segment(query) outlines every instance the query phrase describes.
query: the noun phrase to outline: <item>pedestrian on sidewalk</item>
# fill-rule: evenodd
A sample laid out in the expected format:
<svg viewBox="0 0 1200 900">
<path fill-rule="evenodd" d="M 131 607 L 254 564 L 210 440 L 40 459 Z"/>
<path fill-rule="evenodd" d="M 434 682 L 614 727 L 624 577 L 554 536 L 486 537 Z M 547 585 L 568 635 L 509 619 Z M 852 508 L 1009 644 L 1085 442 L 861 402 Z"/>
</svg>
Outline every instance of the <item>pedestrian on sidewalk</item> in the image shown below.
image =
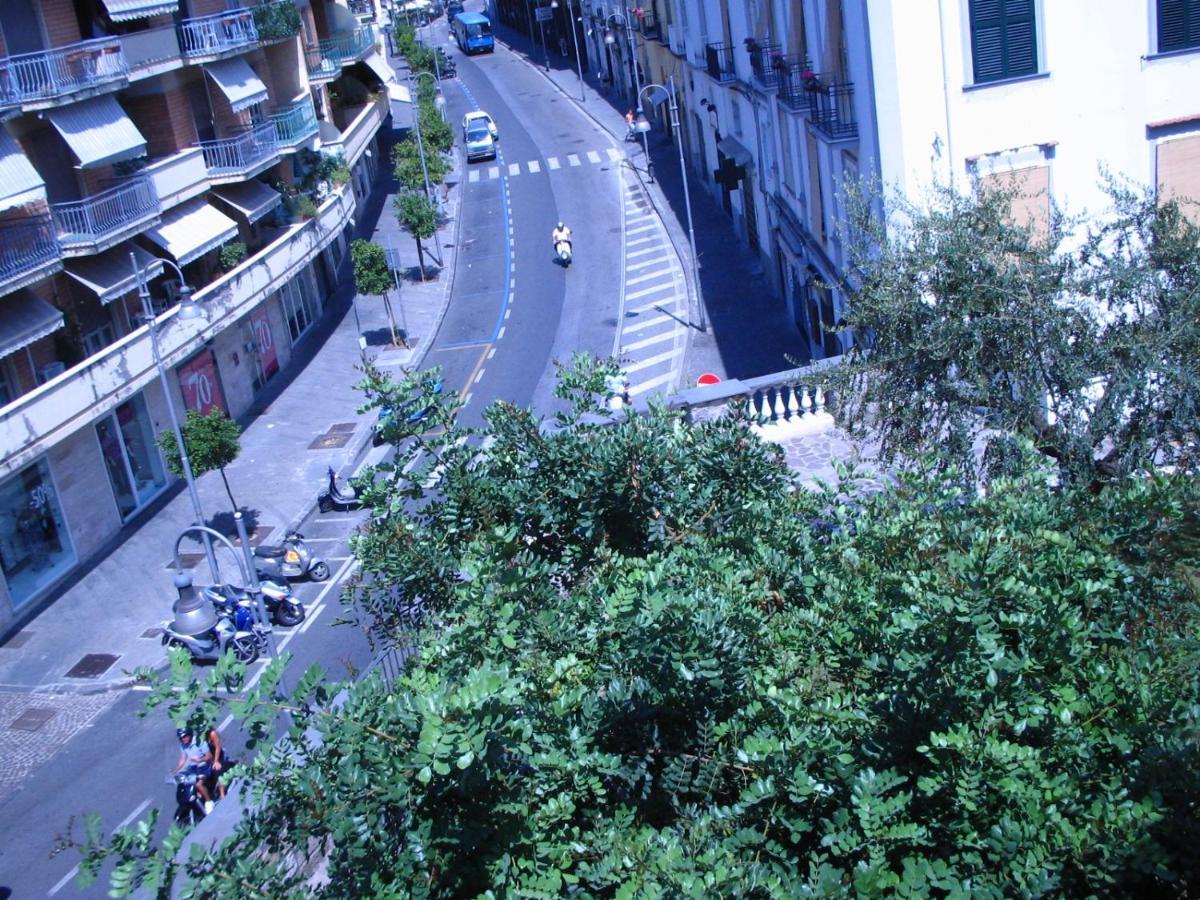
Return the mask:
<svg viewBox="0 0 1200 900">
<path fill-rule="evenodd" d="M 625 116 L 625 118 L 627 125 L 627 131 L 626 140 L 633 140 L 635 137 L 635 117 L 633 109 L 629 108 Z"/>
</svg>

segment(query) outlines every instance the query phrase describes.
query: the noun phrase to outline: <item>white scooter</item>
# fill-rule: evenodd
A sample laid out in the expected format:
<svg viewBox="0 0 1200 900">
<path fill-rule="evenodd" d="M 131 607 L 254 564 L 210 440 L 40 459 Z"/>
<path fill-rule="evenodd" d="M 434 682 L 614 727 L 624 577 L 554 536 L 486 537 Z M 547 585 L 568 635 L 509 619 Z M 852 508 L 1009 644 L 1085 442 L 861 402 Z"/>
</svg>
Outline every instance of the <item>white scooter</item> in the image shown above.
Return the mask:
<svg viewBox="0 0 1200 900">
<path fill-rule="evenodd" d="M 556 241 L 554 246 L 558 261 L 564 268 L 570 266 L 572 259 L 572 242 L 568 239 Z"/>
</svg>

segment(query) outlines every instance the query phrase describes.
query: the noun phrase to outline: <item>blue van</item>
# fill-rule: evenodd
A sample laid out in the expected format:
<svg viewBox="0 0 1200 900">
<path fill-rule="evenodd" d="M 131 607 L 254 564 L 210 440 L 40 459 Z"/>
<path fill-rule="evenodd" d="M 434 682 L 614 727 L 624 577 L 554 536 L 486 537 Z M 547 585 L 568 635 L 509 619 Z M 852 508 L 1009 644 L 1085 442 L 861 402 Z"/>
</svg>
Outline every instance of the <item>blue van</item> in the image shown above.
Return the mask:
<svg viewBox="0 0 1200 900">
<path fill-rule="evenodd" d="M 494 52 L 494 40 L 490 22 L 487 17 L 479 13 L 471 12 L 460 12 L 453 18 L 452 29 L 459 49 L 466 54 L 472 54 L 478 52 Z"/>
</svg>

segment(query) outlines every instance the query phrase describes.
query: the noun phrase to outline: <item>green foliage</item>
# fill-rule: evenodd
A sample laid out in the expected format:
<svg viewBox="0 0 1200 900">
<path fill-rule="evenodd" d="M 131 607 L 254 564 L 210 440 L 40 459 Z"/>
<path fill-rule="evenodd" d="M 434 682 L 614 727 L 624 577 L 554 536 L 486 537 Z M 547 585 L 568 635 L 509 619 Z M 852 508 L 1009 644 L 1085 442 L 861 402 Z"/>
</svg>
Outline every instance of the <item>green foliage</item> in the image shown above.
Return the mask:
<svg viewBox="0 0 1200 900">
<path fill-rule="evenodd" d="M 353 540 L 362 569 L 347 593 L 347 615 L 379 644 L 413 654 L 402 675 L 336 686 L 312 669 L 282 702 L 277 669 L 234 704 L 255 740 L 266 740 L 280 704 L 292 711 L 286 750 L 265 748 L 249 770 L 255 810 L 220 847 L 194 851 L 186 870 L 195 895 L 347 896 L 959 896 L 1164 894 L 1195 882 L 1200 778 L 1193 760 L 1200 720 L 1197 596 L 1200 488 L 1186 476 L 1130 478 L 1098 494 L 1051 487 L 1029 444 L 1014 445 L 1013 477 L 993 480 L 986 495 L 963 491 L 957 472 L 930 461 L 881 486 L 848 471 L 818 491 L 795 486 L 776 446 L 759 441 L 743 414 L 690 426 L 662 408 L 597 422 L 610 363 L 581 362 L 563 377 L 561 398 L 581 403 L 552 426 L 504 403 L 491 406 L 479 431 L 456 427 L 457 396 L 439 391 L 436 371 L 394 381 L 367 367 L 367 405 L 429 409 L 423 418 L 393 417 L 396 457 L 369 470 L 358 484 L 372 508 L 371 524 Z M 114 857 L 124 884 L 167 867 L 120 835 Z M 174 684 L 172 716 L 187 716 L 201 697 Z M 319 853 L 325 886 L 306 883 L 300 864 Z"/>
<path fill-rule="evenodd" d="M 237 506 L 229 487 L 224 468 L 236 459 L 240 451 L 240 427 L 221 410 L 214 407 L 205 416 L 196 410 L 188 410 L 181 429 L 193 475 L 197 478 L 213 469 L 219 471 L 232 505 Z M 178 445 L 173 431 L 165 430 L 159 434 L 157 442 L 169 470 L 175 476 L 181 478 L 185 477 Z"/>
<path fill-rule="evenodd" d="M 294 209 L 295 215 L 304 220 L 310 220 L 316 218 L 318 214 L 318 209 L 316 204 L 312 198 L 303 193 L 294 199 Z"/>
<path fill-rule="evenodd" d="M 1195 470 L 1200 439 L 1200 371 L 1195 364 L 1200 343 L 1200 232 L 1171 204 L 1110 182 L 1111 214 L 1083 232 L 1055 215 L 1043 234 L 1014 223 L 1009 211 L 1022 186 L 971 197 L 940 189 L 924 207 L 896 199 L 885 229 L 872 197 L 848 196 L 852 234 L 860 237 L 854 257 L 859 273 L 845 321 L 860 343 L 839 390 L 844 418 L 857 432 L 877 434 L 889 459 L 917 457 L 937 444 L 957 449 L 959 463 L 969 471 L 981 446 L 989 463 L 1012 436 L 1024 436 L 1057 461 L 1063 478 L 1090 481 L 1125 477 L 1149 460 Z"/>
<path fill-rule="evenodd" d="M 450 169 L 449 163 L 440 154 L 427 151 L 425 159 L 425 169 L 422 168 L 419 148 L 414 133 L 397 143 L 393 149 L 393 159 L 396 179 L 407 190 L 420 190 L 424 188 L 424 179 L 427 172 L 431 186 L 441 185 Z"/>
<path fill-rule="evenodd" d="M 219 253 L 219 263 L 222 270 L 228 272 L 240 265 L 247 258 L 248 252 L 247 244 L 240 241 L 232 241 L 222 246 Z"/>
<path fill-rule="evenodd" d="M 402 225 L 418 241 L 425 240 L 436 234 L 437 226 L 436 210 L 432 203 L 419 191 L 413 190 L 398 194 L 394 201 L 394 207 L 397 217 Z"/>
<path fill-rule="evenodd" d="M 270 0 L 252 7 L 251 10 L 259 40 L 269 41 L 280 40 L 292 37 L 300 32 L 300 17 L 299 10 L 291 0 Z"/>
<path fill-rule="evenodd" d="M 450 124 L 444 120 L 434 104 L 420 104 L 418 112 L 422 139 L 425 143 L 427 155 L 431 149 L 438 153 L 448 153 L 453 146 L 454 132 Z"/>
<path fill-rule="evenodd" d="M 395 25 L 394 32 L 394 44 L 398 54 L 407 57 L 413 50 L 416 45 L 416 30 L 412 25 L 403 22 L 399 22 Z"/>
<path fill-rule="evenodd" d="M 367 239 L 357 239 L 351 242 L 350 248 L 357 294 L 368 296 L 384 296 L 392 287 L 392 277 L 388 266 L 385 249 Z"/>
</svg>

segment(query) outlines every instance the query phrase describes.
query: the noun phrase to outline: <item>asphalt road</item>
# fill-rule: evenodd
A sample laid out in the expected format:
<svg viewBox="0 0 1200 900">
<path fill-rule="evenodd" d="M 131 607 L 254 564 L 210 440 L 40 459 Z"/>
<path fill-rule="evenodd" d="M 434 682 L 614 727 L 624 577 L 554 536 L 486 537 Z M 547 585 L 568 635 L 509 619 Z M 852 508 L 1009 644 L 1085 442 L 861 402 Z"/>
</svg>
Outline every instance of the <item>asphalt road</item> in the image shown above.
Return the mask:
<svg viewBox="0 0 1200 900">
<path fill-rule="evenodd" d="M 463 186 L 462 221 L 451 305 L 424 364 L 443 367 L 443 380 L 464 398 L 463 422 L 478 425 L 486 405 L 498 399 L 547 411 L 553 406 L 551 360 L 583 349 L 602 356 L 612 352 L 622 269 L 620 184 L 609 138 L 523 59 L 498 43 L 495 54 L 467 57 L 445 44 L 458 63 L 459 79 L 444 82 L 448 116 L 456 129 L 465 111 L 482 107 L 494 117 L 501 136 L 497 161 L 472 163 Z M 81 837 L 83 813 L 97 813 L 106 832 L 136 820 L 156 808 L 167 821 L 173 810 L 174 787 L 163 781 L 178 757 L 173 731 L 160 712 L 138 719 L 145 694 L 129 692 L 30 777 L 24 788 L 0 810 L 0 897 L 106 896 L 105 879 L 83 892 L 72 880 L 78 857 L 74 850 L 53 851 L 70 827 Z M 293 654 L 292 679 L 314 662 L 339 679 L 367 665 L 371 655 L 365 637 L 346 626 L 336 626 L 339 583 L 351 572 L 347 538 L 362 514 L 313 515 L 301 528 L 336 574 L 328 583 L 295 585 L 310 614 L 303 626 L 275 631 L 282 648 Z M 556 266 L 549 233 L 559 219 L 574 229 L 575 262 L 568 271 Z M 243 753 L 239 735 L 230 727 L 222 732 L 235 758 Z M 435 42 L 447 42 L 444 20 L 431 26 Z"/>
</svg>

